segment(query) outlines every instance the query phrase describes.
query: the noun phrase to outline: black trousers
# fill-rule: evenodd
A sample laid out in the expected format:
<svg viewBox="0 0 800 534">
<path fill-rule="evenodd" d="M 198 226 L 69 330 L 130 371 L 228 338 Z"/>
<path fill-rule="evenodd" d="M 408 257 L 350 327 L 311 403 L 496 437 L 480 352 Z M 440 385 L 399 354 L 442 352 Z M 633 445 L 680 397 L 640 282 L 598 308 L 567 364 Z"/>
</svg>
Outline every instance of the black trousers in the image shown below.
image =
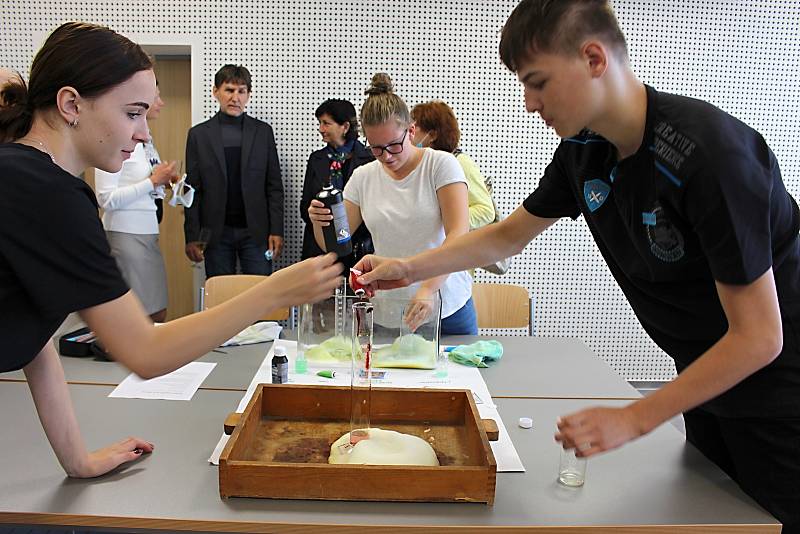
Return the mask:
<svg viewBox="0 0 800 534">
<path fill-rule="evenodd" d="M 761 417 L 731 418 L 716 416 L 701 409 L 696 409 L 684 414 L 687 440 L 728 474 L 746 493 L 784 524 L 782 534 L 800 534 L 800 418 L 779 418 Z"/>
<path fill-rule="evenodd" d="M 243 274 L 272 275 L 272 261 L 267 261 L 264 255 L 268 245 L 265 238 L 261 240 L 254 239 L 247 228 L 241 228 L 225 226 L 219 239 L 204 251 L 206 278 L 221 275 L 231 275 L 237 273 L 237 259 Z"/>
</svg>

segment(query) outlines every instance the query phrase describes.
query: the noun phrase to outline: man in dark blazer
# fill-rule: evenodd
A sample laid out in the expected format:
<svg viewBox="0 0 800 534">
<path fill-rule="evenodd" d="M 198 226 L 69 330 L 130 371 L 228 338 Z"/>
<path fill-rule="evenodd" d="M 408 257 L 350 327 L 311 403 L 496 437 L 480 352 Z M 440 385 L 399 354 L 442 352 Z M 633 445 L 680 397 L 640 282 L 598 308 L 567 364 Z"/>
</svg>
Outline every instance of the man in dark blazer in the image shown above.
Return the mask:
<svg viewBox="0 0 800 534">
<path fill-rule="evenodd" d="M 250 72 L 243 66 L 225 65 L 216 73 L 213 94 L 220 106 L 219 112 L 212 118 L 191 128 L 188 134 L 186 151 L 187 183 L 195 188 L 194 201 L 191 207 L 185 209 L 185 225 L 186 255 L 193 262 L 205 261 L 206 277 L 236 273 L 237 258 L 243 273 L 267 275 L 272 273 L 272 259 L 281 254 L 283 239 L 284 193 L 273 130 L 269 124 L 247 116 L 244 111 L 252 90 Z"/>
</svg>

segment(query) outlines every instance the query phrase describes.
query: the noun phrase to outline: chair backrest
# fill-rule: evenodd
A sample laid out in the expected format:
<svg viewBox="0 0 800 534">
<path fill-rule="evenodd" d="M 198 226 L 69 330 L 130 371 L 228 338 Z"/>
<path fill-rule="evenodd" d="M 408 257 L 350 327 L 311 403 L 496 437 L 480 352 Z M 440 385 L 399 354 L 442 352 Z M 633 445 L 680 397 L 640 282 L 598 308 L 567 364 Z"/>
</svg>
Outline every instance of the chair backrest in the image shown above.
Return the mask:
<svg viewBox="0 0 800 534">
<path fill-rule="evenodd" d="M 484 283 L 475 283 L 472 287 L 472 293 L 477 315 L 478 328 L 528 328 L 529 335 L 533 335 L 533 325 L 531 307 L 531 301 L 527 289 L 521 286 L 506 284 Z"/>
<path fill-rule="evenodd" d="M 235 275 L 224 275 L 212 277 L 206 280 L 203 292 L 203 298 L 202 309 L 208 309 L 220 304 L 240 294 L 256 285 L 266 279 L 266 276 L 256 275 L 239 274 Z M 285 320 L 290 317 L 290 308 L 281 308 L 271 313 L 257 319 L 273 321 Z"/>
</svg>

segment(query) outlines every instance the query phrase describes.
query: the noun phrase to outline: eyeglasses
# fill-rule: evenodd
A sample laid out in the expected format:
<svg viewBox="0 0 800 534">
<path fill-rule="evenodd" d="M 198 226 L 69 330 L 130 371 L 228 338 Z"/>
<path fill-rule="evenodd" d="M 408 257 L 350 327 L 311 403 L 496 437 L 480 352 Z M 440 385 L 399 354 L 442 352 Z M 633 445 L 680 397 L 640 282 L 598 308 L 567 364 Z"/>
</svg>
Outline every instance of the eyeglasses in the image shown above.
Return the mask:
<svg viewBox="0 0 800 534">
<path fill-rule="evenodd" d="M 370 145 L 368 148 L 374 157 L 380 157 L 383 153 L 385 151 L 393 155 L 400 154 L 403 150 L 403 145 L 406 137 L 408 133 L 408 129 L 406 129 L 400 141 L 381 146 L 382 145 Z"/>
</svg>

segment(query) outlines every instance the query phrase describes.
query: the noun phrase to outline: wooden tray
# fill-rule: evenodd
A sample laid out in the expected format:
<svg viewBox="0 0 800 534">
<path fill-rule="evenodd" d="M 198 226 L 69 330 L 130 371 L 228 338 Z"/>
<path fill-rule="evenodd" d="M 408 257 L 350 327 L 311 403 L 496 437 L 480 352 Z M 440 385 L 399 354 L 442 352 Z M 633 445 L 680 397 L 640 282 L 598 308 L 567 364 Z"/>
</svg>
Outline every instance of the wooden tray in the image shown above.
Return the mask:
<svg viewBox="0 0 800 534">
<path fill-rule="evenodd" d="M 481 502 L 493 505 L 496 481 L 496 466 L 485 428 L 469 390 L 374 388 L 371 394 L 371 426 L 419 436 L 432 444 L 441 466 L 330 465 L 327 461 L 331 444 L 350 429 L 350 387 L 342 387 L 283 384 L 260 384 L 238 422 L 229 417 L 225 429 L 233 433 L 219 459 L 219 487 L 221 497 L 251 497 L 293 499 L 448 502 Z M 486 420 L 490 428 L 496 433 L 494 421 Z"/>
</svg>

